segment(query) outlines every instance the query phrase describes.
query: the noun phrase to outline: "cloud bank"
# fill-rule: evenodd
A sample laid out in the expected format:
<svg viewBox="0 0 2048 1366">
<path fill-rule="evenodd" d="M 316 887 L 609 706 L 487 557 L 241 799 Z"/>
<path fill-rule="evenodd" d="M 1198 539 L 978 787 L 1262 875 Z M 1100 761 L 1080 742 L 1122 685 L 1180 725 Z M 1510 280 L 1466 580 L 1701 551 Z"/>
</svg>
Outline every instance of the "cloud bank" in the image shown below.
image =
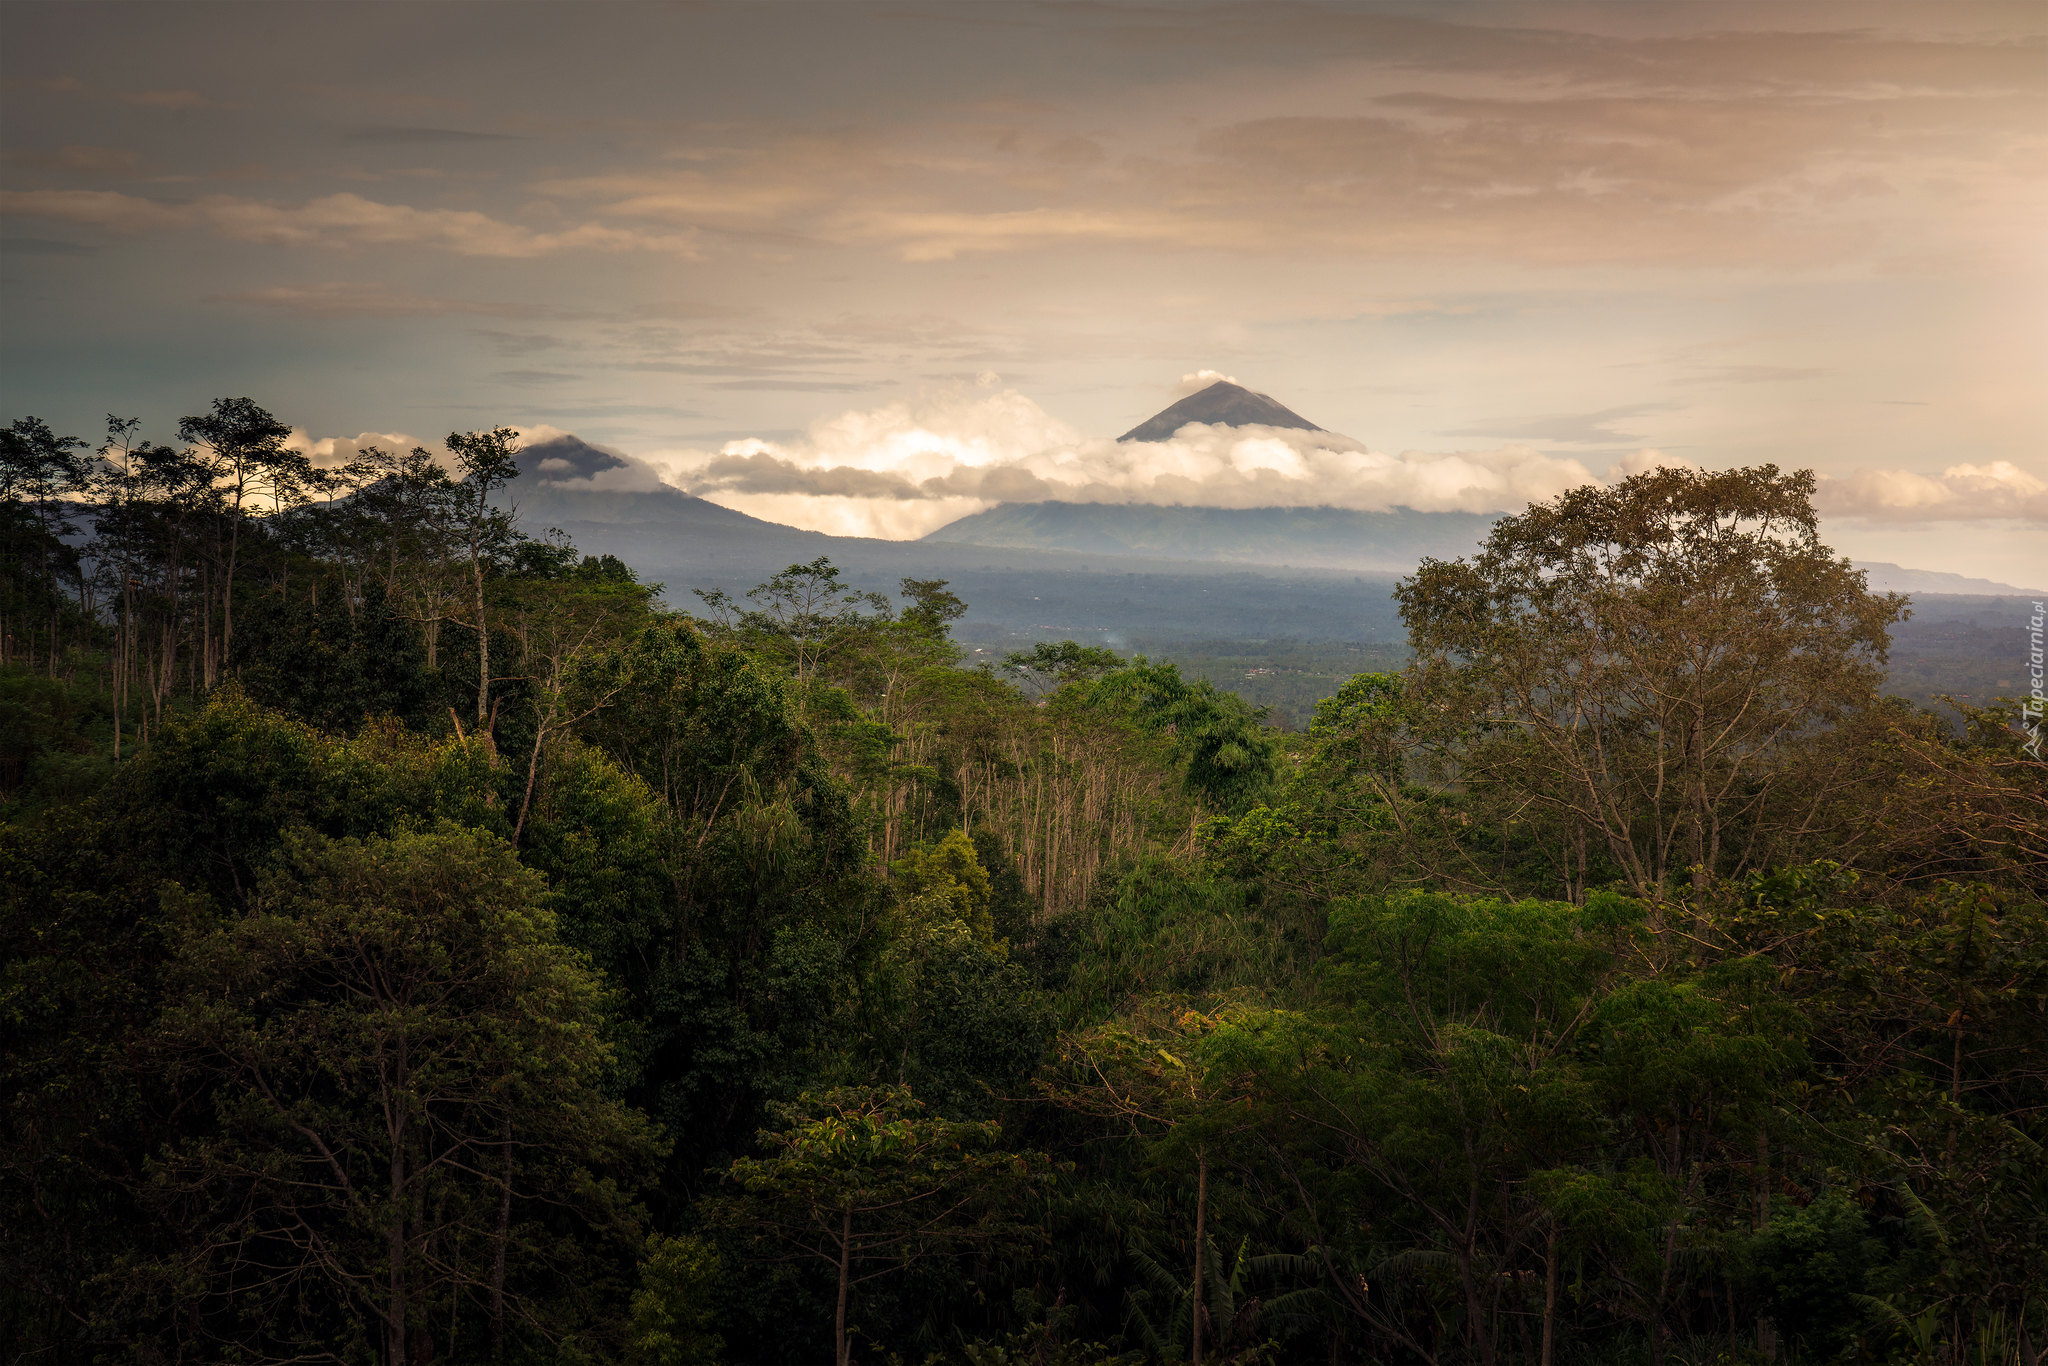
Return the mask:
<svg viewBox="0 0 2048 1366">
<path fill-rule="evenodd" d="M 1048 501 L 1193 505 L 1230 508 L 1334 506 L 1363 511 L 1494 512 L 1513 510 L 1600 478 L 1577 459 L 1516 444 L 1475 451 L 1383 453 L 1340 434 L 1272 428 L 1187 425 L 1166 442 L 1124 442 L 1081 434 L 990 375 L 981 380 L 818 421 L 799 439 L 780 442 L 752 438 L 727 442 L 716 450 L 659 451 L 648 458 L 690 492 L 758 517 L 835 533 L 907 540 L 999 503 Z M 1666 461 L 1648 450 L 1606 473 L 1609 478 Z"/>
<path fill-rule="evenodd" d="M 1566 491 L 1690 461 L 1646 447 L 1597 472 L 1571 455 L 1515 443 L 1479 450 L 1379 452 L 1340 433 L 1188 424 L 1166 442 L 1122 442 L 1081 433 L 990 373 L 980 379 L 817 420 L 799 439 L 733 439 L 714 449 L 676 448 L 641 456 L 587 441 L 546 422 L 519 424 L 524 474 L 514 494 L 543 491 L 637 493 L 673 486 L 764 520 L 841 535 L 911 540 L 997 504 L 1051 501 L 1237 508 L 1336 507 L 1359 511 L 1510 513 Z M 1816 503 L 1829 520 L 1888 526 L 2007 521 L 2048 524 L 2048 483 L 2007 461 L 1952 465 L 1936 476 L 1898 469 L 1868 469 L 1820 480 Z M 420 444 L 441 455 L 441 443 L 394 432 L 318 438 L 296 429 L 287 443 L 323 468 L 343 464 L 371 445 L 398 452 Z M 1221 378 L 1203 370 L 1186 380 Z"/>
<path fill-rule="evenodd" d="M 2002 459 L 1982 464 L 1962 463 L 1947 467 L 1937 476 L 1896 469 L 1859 470 L 1845 477 L 1821 479 L 1815 500 L 1826 515 L 1890 522 L 1966 521 L 2015 519 L 2048 523 L 2048 482 Z"/>
</svg>

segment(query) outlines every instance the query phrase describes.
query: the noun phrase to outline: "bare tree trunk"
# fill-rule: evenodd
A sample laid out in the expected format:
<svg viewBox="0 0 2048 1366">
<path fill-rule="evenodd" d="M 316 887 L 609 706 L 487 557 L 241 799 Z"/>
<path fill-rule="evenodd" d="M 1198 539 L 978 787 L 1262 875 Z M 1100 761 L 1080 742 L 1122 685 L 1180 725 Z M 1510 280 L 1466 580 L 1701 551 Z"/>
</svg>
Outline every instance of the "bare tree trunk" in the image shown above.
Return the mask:
<svg viewBox="0 0 2048 1366">
<path fill-rule="evenodd" d="M 407 1358 L 407 1298 L 405 1252 L 405 1219 L 396 1216 L 387 1237 L 388 1273 L 388 1298 L 387 1329 L 389 1366 L 405 1366 Z M 399 1199 L 405 1187 L 405 1169 L 402 1143 L 394 1140 L 390 1166 L 391 1189 L 394 1201 Z"/>
<path fill-rule="evenodd" d="M 1670 1284 L 1676 1249 L 1677 1223 L 1668 1225 L 1657 1292 L 1650 1316 L 1650 1354 L 1651 1366 L 1664 1366 L 1667 1347 L 1667 1336 L 1664 1316 L 1670 1293 Z"/>
<path fill-rule="evenodd" d="M 226 573 L 222 588 L 223 622 L 220 652 L 220 662 L 224 671 L 230 650 L 232 637 L 232 594 L 235 570 L 238 561 L 240 519 L 240 495 L 238 494 L 232 527 Z"/>
<path fill-rule="evenodd" d="M 490 675 L 488 630 L 481 560 L 474 556 L 472 565 L 474 580 L 476 623 L 479 660 L 479 682 L 477 702 L 477 725 L 480 732 L 485 731 L 489 720 L 488 708 Z M 490 738 L 485 734 L 486 744 Z"/>
<path fill-rule="evenodd" d="M 530 758 L 523 796 L 512 838 L 512 845 L 517 849 L 529 811 L 536 780 L 538 763 L 545 738 L 556 713 L 556 708 L 551 705 L 546 719 L 538 725 Z"/>
<path fill-rule="evenodd" d="M 512 1190 L 511 1175 L 511 1123 L 509 1116 L 503 1121 L 501 1147 L 501 1189 L 494 1236 L 490 1294 L 490 1337 L 493 1362 L 502 1362 L 504 1349 L 504 1290 L 508 1248 Z"/>
<path fill-rule="evenodd" d="M 1556 1230 L 1554 1225 L 1547 1231 L 1545 1255 L 1544 1307 L 1541 1329 L 1540 1366 L 1552 1366 L 1554 1337 L 1556 1294 L 1557 1287 Z"/>
<path fill-rule="evenodd" d="M 846 1320 L 850 1283 L 851 1206 L 843 1210 L 835 1322 L 835 1366 L 850 1366 L 850 1350 L 846 1332 Z"/>
<path fill-rule="evenodd" d="M 1760 1127 L 1757 1134 L 1754 1186 L 1754 1212 L 1753 1223 L 1755 1230 L 1761 1232 L 1769 1223 L 1769 1152 L 1767 1131 Z M 1776 1355 L 1776 1336 L 1774 1319 L 1760 1313 L 1755 1320 L 1756 1351 L 1767 1360 L 1774 1360 Z"/>
<path fill-rule="evenodd" d="M 1204 1258 L 1206 1239 L 1206 1202 L 1208 1167 L 1205 1147 L 1197 1147 L 1198 1180 L 1194 1259 L 1194 1291 L 1191 1309 L 1191 1366 L 1201 1366 L 1203 1358 L 1203 1322 Z"/>
<path fill-rule="evenodd" d="M 1468 1330 L 1471 1339 L 1477 1346 L 1479 1359 L 1484 1366 L 1493 1366 L 1495 1355 L 1495 1344 L 1479 1293 L 1475 1275 L 1476 1252 L 1473 1239 L 1473 1232 L 1468 1225 L 1459 1255 L 1461 1284 L 1467 1304 Z"/>
</svg>

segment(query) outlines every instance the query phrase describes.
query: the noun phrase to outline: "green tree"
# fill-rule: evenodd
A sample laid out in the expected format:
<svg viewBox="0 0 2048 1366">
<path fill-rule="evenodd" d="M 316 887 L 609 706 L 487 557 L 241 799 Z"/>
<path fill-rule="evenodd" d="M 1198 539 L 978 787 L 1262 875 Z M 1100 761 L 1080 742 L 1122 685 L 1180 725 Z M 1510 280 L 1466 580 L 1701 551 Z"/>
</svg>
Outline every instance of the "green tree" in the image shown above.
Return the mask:
<svg viewBox="0 0 2048 1366">
<path fill-rule="evenodd" d="M 891 865 L 900 898 L 905 901 L 929 898 L 983 940 L 993 940 L 994 928 L 990 913 L 991 889 L 989 875 L 980 862 L 974 843 L 958 828 L 936 843 L 917 847 L 903 859 Z"/>
<path fill-rule="evenodd" d="M 737 1190 L 705 1202 L 712 1221 L 746 1239 L 756 1259 L 817 1261 L 831 1269 L 835 1284 L 834 1362 L 846 1366 L 851 1362 L 848 1317 L 853 1287 L 931 1258 L 1030 1242 L 1036 1233 L 1031 1222 L 1014 1211 L 1019 1188 L 1044 1182 L 1050 1169 L 1040 1155 L 1000 1150 L 998 1122 L 961 1123 L 932 1115 L 903 1087 L 833 1090 L 772 1107 L 781 1124 L 758 1135 L 765 1156 L 737 1159 L 726 1174 Z"/>
<path fill-rule="evenodd" d="M 1618 1307 L 1647 1326 L 1652 1363 L 1662 1366 L 1671 1334 L 1670 1318 L 1688 1277 L 1687 1260 L 1700 1264 L 1714 1251 L 1717 1229 L 1723 1244 L 1735 1242 L 1747 1222 L 1741 1196 L 1772 1129 L 1782 1127 L 1775 1110 L 1787 1080 L 1805 1067 L 1807 1023 L 1779 994 L 1776 965 L 1755 957 L 1733 957 L 1690 973 L 1620 983 L 1594 1006 L 1576 1042 L 1585 1077 L 1606 1104 L 1610 1127 L 1604 1163 L 1560 1187 L 1551 1202 L 1568 1227 L 1592 1219 L 1604 1232 L 1588 1261 L 1607 1267 L 1606 1286 Z"/>
<path fill-rule="evenodd" d="M 59 621 L 68 607 L 81 614 L 86 604 L 78 550 L 66 539 L 77 534 L 67 497 L 87 487 L 88 463 L 79 453 L 86 444 L 78 439 L 58 436 L 40 419 L 25 416 L 0 429 L 0 662 L 7 660 L 9 624 L 19 636 L 32 640 L 30 633 L 45 625 L 49 633 L 49 673 L 57 674 Z M 78 604 L 69 604 L 60 589 L 65 579 L 71 580 L 81 595 Z"/>
<path fill-rule="evenodd" d="M 1041 1080 L 1042 1093 L 1059 1107 L 1110 1121 L 1154 1145 L 1155 1160 L 1194 1169 L 1195 1197 L 1191 1260 L 1184 1303 L 1190 1360 L 1200 1366 L 1218 1307 L 1209 1303 L 1213 1292 L 1230 1290 L 1229 1277 L 1219 1276 L 1208 1218 L 1211 1168 L 1219 1150 L 1252 1126 L 1251 1092 L 1245 1036 L 1259 1034 L 1263 1022 L 1251 1013 L 1229 1007 L 1210 1013 L 1176 1007 L 1169 1001 L 1155 1000 L 1118 1019 L 1060 1040 L 1057 1071 Z"/>
<path fill-rule="evenodd" d="M 378 1330 L 364 1344 L 394 1366 L 461 1348 L 438 1330 L 500 1355 L 513 1331 L 559 1336 L 544 1289 L 551 1273 L 576 1267 L 579 1240 L 635 1237 L 634 1213 L 606 1177 L 638 1172 L 656 1148 L 646 1121 L 607 1095 L 613 1063 L 604 1035 L 601 985 L 555 937 L 538 878 L 519 867 L 508 846 L 489 836 L 448 828 L 358 841 L 299 837 L 284 868 L 266 878 L 249 915 L 210 925 L 202 918 L 176 952 L 173 995 L 153 1048 L 174 1087 L 211 1112 L 212 1125 L 154 1161 L 161 1215 L 191 1230 L 172 1274 L 203 1286 L 202 1309 L 219 1337 L 264 1354 L 333 1347 L 339 1326 L 368 1319 Z"/>
<path fill-rule="evenodd" d="M 208 413 L 184 418 L 179 425 L 180 438 L 200 446 L 207 475 L 220 492 L 225 530 L 225 550 L 217 549 L 220 560 L 219 597 L 221 616 L 219 647 L 209 660 L 208 678 L 215 677 L 233 650 L 234 593 L 243 529 L 251 513 L 266 500 L 273 515 L 300 503 L 319 480 L 306 457 L 285 444 L 292 428 L 246 397 L 215 400 Z"/>
<path fill-rule="evenodd" d="M 903 610 L 897 619 L 903 626 L 929 639 L 942 641 L 949 638 L 951 624 L 964 616 L 969 605 L 956 594 L 950 591 L 947 580 L 907 578 L 900 580 L 900 594 L 909 600 L 911 605 Z"/>
<path fill-rule="evenodd" d="M 1243 811 L 1268 790 L 1278 771 L 1278 748 L 1263 726 L 1265 712 L 1204 679 L 1185 680 L 1174 663 L 1151 664 L 1141 660 L 1097 678 L 1080 693 L 1079 702 L 1125 719 L 1145 731 L 1169 736 L 1187 788 L 1215 809 L 1234 814 Z"/>
<path fill-rule="evenodd" d="M 1329 1267 L 1325 1284 L 1366 1330 L 1375 1347 L 1438 1356 L 1445 1324 L 1454 1325 L 1468 1355 L 1488 1366 L 1500 1357 L 1502 1324 L 1530 1306 L 1519 1304 L 1549 1220 L 1533 1176 L 1593 1152 L 1601 1131 L 1598 1098 L 1571 1052 L 1613 959 L 1597 916 L 1557 902 L 1508 902 L 1409 892 L 1342 903 L 1332 909 L 1324 1003 L 1300 1030 L 1277 1036 L 1264 1076 L 1292 1123 L 1281 1144 L 1304 1179 L 1301 1217 Z"/>
<path fill-rule="evenodd" d="M 1674 873 L 1734 875 L 1786 858 L 1817 833 L 1830 804 L 1860 776 L 1854 751 L 1830 753 L 1821 741 L 1875 703 L 1891 625 L 1904 614 L 1904 598 L 1867 593 L 1864 578 L 1819 542 L 1811 472 L 1782 473 L 1770 465 L 1719 473 L 1665 467 L 1606 487 L 1579 488 L 1496 524 L 1480 554 L 1469 560 L 1428 561 L 1396 590 L 1416 657 L 1410 686 L 1450 769 L 1471 791 L 1495 800 L 1502 822 L 1538 812 L 1552 818 L 1564 843 L 1583 837 L 1600 845 L 1639 896 L 1663 897 Z"/>
<path fill-rule="evenodd" d="M 1070 639 L 1057 642 L 1039 642 L 1029 651 L 1017 651 L 1006 654 L 1003 661 L 1004 670 L 1016 677 L 1031 694 L 1040 697 L 1067 683 L 1091 681 L 1125 666 L 1126 661 L 1111 649 L 1082 645 Z"/>
<path fill-rule="evenodd" d="M 633 1296 L 628 1360 L 635 1366 L 711 1366 L 720 1359 L 725 1341 L 712 1328 L 715 1315 L 714 1296 L 721 1265 L 715 1249 L 704 1239 L 694 1236 L 665 1237 L 657 1234 L 650 1237 L 641 1266 L 641 1287 Z"/>
<path fill-rule="evenodd" d="M 784 657 L 800 686 L 808 686 L 829 656 L 874 622 L 874 613 L 887 612 L 891 605 L 881 595 L 857 591 L 844 582 L 841 571 L 825 556 L 809 563 L 792 565 L 746 595 L 756 605 L 742 616 L 741 624 L 745 631 Z"/>
</svg>

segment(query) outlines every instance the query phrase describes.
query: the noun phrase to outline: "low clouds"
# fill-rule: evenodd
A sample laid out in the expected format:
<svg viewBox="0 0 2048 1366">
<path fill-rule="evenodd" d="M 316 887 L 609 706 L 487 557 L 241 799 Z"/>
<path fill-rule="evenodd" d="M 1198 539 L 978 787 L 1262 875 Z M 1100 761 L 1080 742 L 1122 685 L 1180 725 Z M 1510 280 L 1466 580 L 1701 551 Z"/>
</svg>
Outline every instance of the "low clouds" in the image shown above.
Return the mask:
<svg viewBox="0 0 2048 1366">
<path fill-rule="evenodd" d="M 2048 523 L 2048 482 L 2004 460 L 1951 465 L 1937 476 L 1896 469 L 1860 470 L 1841 478 L 1822 478 L 1816 499 L 1823 511 L 1832 516 L 1916 523 L 1932 521 L 2011 519 Z"/>
<path fill-rule="evenodd" d="M 1235 377 L 1212 369 L 1205 368 L 1182 376 L 1175 390 L 1176 397 L 1190 396 L 1219 382 L 1234 384 L 1238 383 Z"/>
<path fill-rule="evenodd" d="M 546 423 L 516 424 L 518 462 L 523 476 L 508 488 L 514 503 L 533 493 L 648 492 L 668 487 L 658 471 L 646 461 L 616 449 L 583 440 L 572 433 Z M 318 468 L 332 469 L 346 464 L 373 448 L 392 454 L 423 448 L 452 471 L 453 467 L 441 439 L 425 439 L 401 432 L 362 432 L 352 436 L 316 437 L 303 428 L 293 428 L 283 445 L 304 455 Z"/>
<path fill-rule="evenodd" d="M 765 520 L 836 534 L 910 540 L 996 504 L 1051 501 L 1220 507 L 1336 507 L 1360 511 L 1509 513 L 1577 487 L 1693 462 L 1652 449 L 1638 450 L 1597 472 L 1576 458 L 1517 444 L 1481 450 L 1378 452 L 1339 434 L 1263 427 L 1228 428 L 1189 424 L 1167 442 L 1125 442 L 1085 435 L 990 374 L 976 381 L 818 420 L 798 439 L 733 439 L 715 450 L 677 449 L 639 457 L 542 422 L 519 425 L 525 491 L 645 492 L 673 486 Z M 1898 526 L 2002 520 L 2048 525 L 2048 482 L 2006 461 L 1952 465 L 1935 476 L 1899 469 L 1868 469 L 1820 480 L 1816 503 L 1828 520 Z M 296 429 L 286 444 L 322 467 L 339 466 L 373 446 L 396 452 L 422 445 L 439 454 L 441 443 L 391 432 L 320 438 Z"/>
<path fill-rule="evenodd" d="M 1475 451 L 1381 453 L 1334 433 L 1258 427 L 1230 428 L 1190 424 L 1166 442 L 1122 442 L 1084 434 L 1052 417 L 1020 393 L 984 376 L 981 381 L 819 421 L 797 441 L 738 440 L 713 451 L 676 451 L 650 457 L 692 492 L 751 514 L 821 530 L 896 538 L 917 536 L 997 503 L 1043 501 L 1178 504 L 1236 508 L 1333 506 L 1366 511 L 1509 511 L 1597 479 L 1580 461 L 1518 445 Z"/>
<path fill-rule="evenodd" d="M 398 433 L 362 432 L 353 437 L 343 436 L 316 438 L 303 428 L 294 428 L 283 444 L 289 449 L 304 455 L 317 467 L 325 469 L 338 467 L 358 458 L 373 447 L 388 453 L 400 453 L 429 444 L 409 435 Z"/>
<path fill-rule="evenodd" d="M 576 250 L 656 252 L 691 257 L 697 251 L 690 237 L 615 228 L 589 223 L 555 232 L 541 232 L 472 210 L 428 209 L 382 203 L 348 192 L 319 197 L 294 206 L 229 196 L 208 196 L 182 203 L 151 200 L 114 191 L 37 189 L 0 191 L 0 213 L 41 218 L 126 232 L 197 227 L 229 239 L 260 244 L 338 248 L 398 246 L 421 246 L 466 256 L 525 259 Z"/>
</svg>

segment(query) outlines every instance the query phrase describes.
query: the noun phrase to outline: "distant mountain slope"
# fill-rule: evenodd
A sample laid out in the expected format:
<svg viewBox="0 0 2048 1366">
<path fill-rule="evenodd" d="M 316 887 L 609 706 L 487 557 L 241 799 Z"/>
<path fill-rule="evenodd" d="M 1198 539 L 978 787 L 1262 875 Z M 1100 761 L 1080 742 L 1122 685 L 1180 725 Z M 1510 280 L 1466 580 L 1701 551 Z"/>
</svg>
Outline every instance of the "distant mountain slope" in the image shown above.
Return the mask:
<svg viewBox="0 0 2048 1366">
<path fill-rule="evenodd" d="M 1865 571 L 1869 589 L 1874 592 L 1899 592 L 1917 595 L 1933 594 L 1978 596 L 1989 595 L 2020 595 L 2042 591 L 1947 572 L 1915 569 L 1884 562 L 1855 562 L 1855 568 Z"/>
<path fill-rule="evenodd" d="M 1231 509 L 1133 504 L 1044 503 L 1002 505 L 955 521 L 925 536 L 924 542 L 1267 566 L 1407 574 L 1425 557 L 1447 559 L 1474 553 L 1499 514 L 1360 512 L 1328 507 Z M 2042 591 L 1946 572 L 1908 568 L 1889 563 L 1857 562 L 1874 592 L 1978 596 L 2018 595 Z"/>
<path fill-rule="evenodd" d="M 1315 431 L 1323 430 L 1269 397 L 1226 381 L 1220 381 L 1173 404 L 1119 437 L 1119 441 L 1155 442 L 1168 440 L 1182 427 L 1190 423 L 1227 426 L 1263 426 Z"/>
<path fill-rule="evenodd" d="M 661 481 L 652 467 L 589 444 L 570 433 L 523 445 L 516 454 L 522 475 L 507 486 L 504 499 L 519 508 L 522 521 L 535 528 L 572 522 L 654 526 L 676 534 L 708 531 L 809 534 L 756 518 L 688 494 Z"/>
<path fill-rule="evenodd" d="M 1045 503 L 1003 505 L 950 523 L 923 538 L 928 542 L 1070 551 L 1108 555 L 1140 555 L 1240 563 L 1406 573 L 1425 557 L 1447 558 L 1474 552 L 1497 517 L 1471 513 L 1361 512 L 1328 507 L 1230 509 L 1132 504 Z"/>
</svg>

